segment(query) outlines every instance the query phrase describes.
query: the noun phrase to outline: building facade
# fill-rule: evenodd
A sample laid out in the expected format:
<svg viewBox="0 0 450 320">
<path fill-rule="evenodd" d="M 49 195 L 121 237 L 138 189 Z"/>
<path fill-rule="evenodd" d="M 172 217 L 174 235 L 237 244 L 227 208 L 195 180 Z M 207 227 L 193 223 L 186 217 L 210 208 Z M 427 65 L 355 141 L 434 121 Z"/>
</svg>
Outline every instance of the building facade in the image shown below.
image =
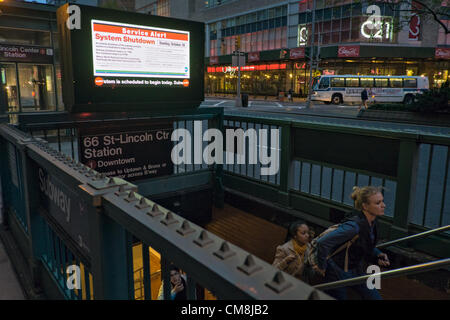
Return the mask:
<svg viewBox="0 0 450 320">
<path fill-rule="evenodd" d="M 58 48 L 56 18 L 56 7 L 50 5 L 13 1 L 0 3 L 0 92 L 0 111 L 9 113 L 11 122 L 16 122 L 18 113 L 44 111 L 59 111 L 65 109 L 62 102 L 61 79 L 61 73 Z"/>
<path fill-rule="evenodd" d="M 137 12 L 201 21 L 205 22 L 206 29 L 205 40 L 205 89 L 207 93 L 235 93 L 237 81 L 236 67 L 232 67 L 232 53 L 238 49 L 246 54 L 246 66 L 242 68 L 242 92 L 258 95 L 272 95 L 292 89 L 296 95 L 306 95 L 309 78 L 309 52 L 320 58 L 314 67 L 314 74 L 425 75 L 429 77 L 431 86 L 438 87 L 448 79 L 450 66 L 450 35 L 445 34 L 443 28 L 431 19 L 412 19 L 409 24 L 396 29 L 393 22 L 401 12 L 391 3 L 379 2 L 381 23 L 376 27 L 371 26 L 369 4 L 350 0 L 316 0 L 314 34 L 312 38 L 313 0 L 293 1 L 255 0 L 136 0 L 120 2 L 123 5 L 133 6 Z M 56 7 L 66 1 L 53 1 L 52 5 L 17 1 L 0 2 L 0 112 L 8 112 L 13 123 L 20 112 L 64 111 L 61 90 L 61 77 L 56 20 Z M 441 20 L 450 28 L 450 20 Z M 95 5 L 97 1 L 90 2 Z"/>
<path fill-rule="evenodd" d="M 183 14 L 176 3 L 184 2 L 183 12 L 188 13 L 183 17 L 206 22 L 206 90 L 210 93 L 236 93 L 236 69 L 232 65 L 232 52 L 238 49 L 246 53 L 247 65 L 242 68 L 242 91 L 254 94 L 273 95 L 280 91 L 294 90 L 296 95 L 306 95 L 309 79 L 310 51 L 317 61 L 313 65 L 313 74 L 354 74 L 401 75 L 425 75 L 429 77 L 431 86 L 440 86 L 448 77 L 450 50 L 450 37 L 439 24 L 429 17 L 419 16 L 405 3 L 344 0 L 267 1 L 263 0 L 201 0 L 185 1 L 171 0 L 174 14 Z M 399 24 L 398 20 L 406 14 L 410 15 L 407 23 Z M 373 20 L 374 11 L 379 16 L 379 22 Z M 448 26 L 449 21 L 439 17 Z M 311 33 L 314 19 L 314 37 Z M 373 9 L 374 4 L 378 7 Z"/>
</svg>

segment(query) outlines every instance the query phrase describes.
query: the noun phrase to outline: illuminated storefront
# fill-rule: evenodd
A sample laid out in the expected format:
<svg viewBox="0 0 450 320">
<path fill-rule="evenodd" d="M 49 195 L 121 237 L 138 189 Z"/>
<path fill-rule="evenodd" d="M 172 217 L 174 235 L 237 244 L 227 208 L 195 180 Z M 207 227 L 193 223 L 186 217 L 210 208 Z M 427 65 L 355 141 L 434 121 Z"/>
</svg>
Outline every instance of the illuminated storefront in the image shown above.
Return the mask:
<svg viewBox="0 0 450 320">
<path fill-rule="evenodd" d="M 328 74 L 421 75 L 429 77 L 431 87 L 439 87 L 448 79 L 450 64 L 450 35 L 446 35 L 440 26 L 439 34 L 435 34 L 430 21 L 421 21 L 420 16 L 411 12 L 411 20 L 400 30 L 397 23 L 400 13 L 398 4 L 385 2 L 369 3 L 357 2 L 350 0 L 316 0 L 314 41 L 312 45 L 312 0 L 302 0 L 295 5 L 289 4 L 287 24 L 289 41 L 285 41 L 283 33 L 281 46 L 289 55 L 282 58 L 264 59 L 265 64 L 286 64 L 286 68 L 263 73 L 259 70 L 243 71 L 243 90 L 256 95 L 275 95 L 277 90 L 284 91 L 292 89 L 295 96 L 307 94 L 309 77 L 309 49 L 314 46 L 314 54 L 320 58 L 313 66 L 313 75 Z M 243 16 L 237 15 L 233 18 L 227 18 L 220 26 L 219 22 L 210 24 L 209 49 L 210 56 L 208 66 L 230 66 L 231 62 L 226 62 L 226 58 L 237 48 L 236 44 L 243 38 L 236 38 L 244 30 L 240 25 Z M 245 41 L 241 48 L 249 57 L 253 55 L 264 55 L 271 48 L 273 37 L 258 37 L 259 28 L 264 26 L 264 19 L 268 17 L 262 9 L 256 8 L 253 13 L 247 13 L 245 17 L 252 17 L 249 27 L 257 28 L 251 34 L 251 41 Z M 221 93 L 236 93 L 236 75 L 231 72 L 212 72 L 206 72 L 207 83 L 210 83 L 210 91 Z M 246 63 L 263 63 L 263 59 L 255 61 L 250 60 Z M 285 10 L 281 9 L 279 13 L 283 19 Z M 450 27 L 450 20 L 442 22 Z M 248 86 L 249 81 L 255 82 Z M 292 55 L 292 52 L 302 53 Z M 264 83 L 270 79 L 269 84 Z M 230 35 L 232 40 L 227 40 Z"/>
<path fill-rule="evenodd" d="M 7 112 L 10 116 L 10 121 L 14 123 L 17 119 L 17 114 L 25 112 L 48 111 L 63 110 L 61 87 L 61 78 L 58 53 L 55 13 L 56 9 L 52 6 L 16 2 L 18 3 L 1 3 L 2 19 L 0 23 L 0 81 L 2 112 Z M 17 11 L 23 17 L 28 17 L 26 29 L 22 23 L 17 22 Z"/>
</svg>

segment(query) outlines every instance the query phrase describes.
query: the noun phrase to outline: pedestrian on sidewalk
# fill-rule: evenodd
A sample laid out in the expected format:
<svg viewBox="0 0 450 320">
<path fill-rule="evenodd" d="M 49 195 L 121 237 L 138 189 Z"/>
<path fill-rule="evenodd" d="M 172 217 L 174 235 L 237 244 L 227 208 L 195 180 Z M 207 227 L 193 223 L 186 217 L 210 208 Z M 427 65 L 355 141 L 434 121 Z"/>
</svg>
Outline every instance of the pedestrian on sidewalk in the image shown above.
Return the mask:
<svg viewBox="0 0 450 320">
<path fill-rule="evenodd" d="M 361 103 L 359 108 L 358 109 L 359 112 L 363 106 L 364 106 L 367 111 L 368 105 L 367 107 L 368 94 L 367 90 L 365 87 L 361 93 Z"/>
<path fill-rule="evenodd" d="M 288 91 L 288 101 L 293 102 L 293 92 L 291 87 Z"/>
</svg>

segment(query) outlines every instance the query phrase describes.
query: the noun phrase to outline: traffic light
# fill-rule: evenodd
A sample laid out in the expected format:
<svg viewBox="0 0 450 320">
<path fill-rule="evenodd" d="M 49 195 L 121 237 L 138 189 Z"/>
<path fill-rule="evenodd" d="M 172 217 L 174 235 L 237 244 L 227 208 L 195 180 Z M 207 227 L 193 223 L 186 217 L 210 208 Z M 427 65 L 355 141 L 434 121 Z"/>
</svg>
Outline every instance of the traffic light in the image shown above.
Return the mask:
<svg viewBox="0 0 450 320">
<path fill-rule="evenodd" d="M 240 47 L 240 36 L 236 36 L 235 41 L 235 50 L 238 51 L 239 51 Z"/>
</svg>

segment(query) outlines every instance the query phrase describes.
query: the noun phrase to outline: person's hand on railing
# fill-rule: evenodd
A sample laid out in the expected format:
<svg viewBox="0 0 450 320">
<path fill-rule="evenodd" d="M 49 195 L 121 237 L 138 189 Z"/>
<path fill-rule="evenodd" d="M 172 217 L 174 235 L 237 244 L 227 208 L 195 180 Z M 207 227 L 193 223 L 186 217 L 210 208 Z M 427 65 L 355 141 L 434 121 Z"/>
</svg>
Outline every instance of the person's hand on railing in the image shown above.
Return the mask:
<svg viewBox="0 0 450 320">
<path fill-rule="evenodd" d="M 390 266 L 390 262 L 388 257 L 387 254 L 383 253 L 382 253 L 378 255 L 378 264 L 383 267 L 387 267 Z"/>
<path fill-rule="evenodd" d="M 325 270 L 320 269 L 319 267 L 315 265 L 314 267 L 313 265 L 313 270 L 317 273 L 321 275 L 323 278 L 325 275 Z"/>
</svg>

